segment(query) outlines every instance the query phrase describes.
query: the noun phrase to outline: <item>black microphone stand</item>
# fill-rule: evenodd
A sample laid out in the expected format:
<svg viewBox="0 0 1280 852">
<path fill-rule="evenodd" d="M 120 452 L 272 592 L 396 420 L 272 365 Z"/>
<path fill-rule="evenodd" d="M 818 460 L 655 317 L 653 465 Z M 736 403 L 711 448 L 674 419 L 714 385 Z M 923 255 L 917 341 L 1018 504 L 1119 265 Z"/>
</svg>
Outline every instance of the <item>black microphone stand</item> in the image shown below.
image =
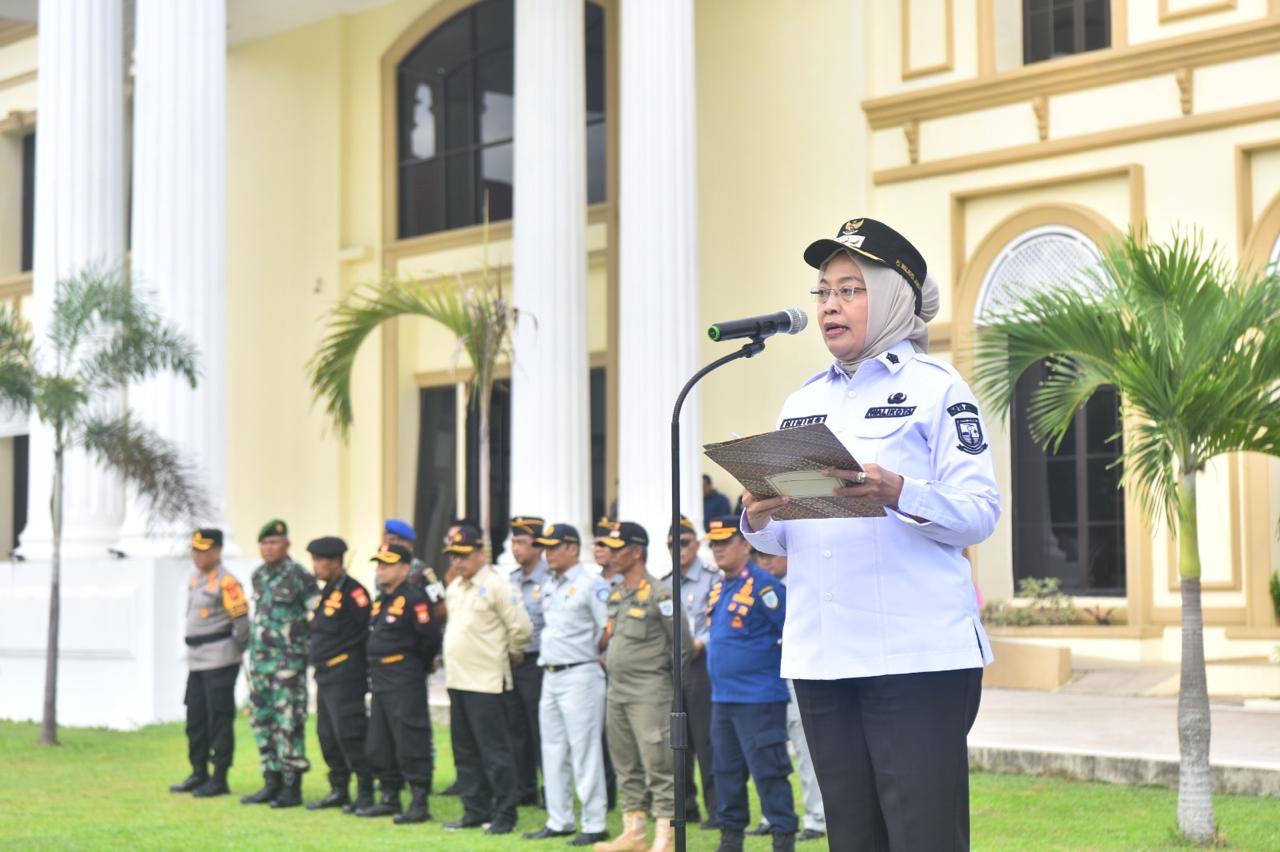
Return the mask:
<svg viewBox="0 0 1280 852">
<path fill-rule="evenodd" d="M 686 798 L 688 758 L 687 716 L 683 691 L 682 636 L 679 619 L 683 619 L 681 566 L 679 557 L 680 525 L 680 414 L 686 397 L 700 380 L 709 373 L 735 360 L 754 357 L 765 349 L 764 337 L 754 337 L 737 351 L 714 361 L 701 369 L 687 382 L 676 399 L 671 422 L 672 478 L 672 504 L 671 541 L 673 609 L 673 679 L 674 693 L 673 708 L 670 718 L 670 742 L 674 753 L 675 795 L 675 816 L 673 822 L 676 852 L 686 852 Z"/>
</svg>

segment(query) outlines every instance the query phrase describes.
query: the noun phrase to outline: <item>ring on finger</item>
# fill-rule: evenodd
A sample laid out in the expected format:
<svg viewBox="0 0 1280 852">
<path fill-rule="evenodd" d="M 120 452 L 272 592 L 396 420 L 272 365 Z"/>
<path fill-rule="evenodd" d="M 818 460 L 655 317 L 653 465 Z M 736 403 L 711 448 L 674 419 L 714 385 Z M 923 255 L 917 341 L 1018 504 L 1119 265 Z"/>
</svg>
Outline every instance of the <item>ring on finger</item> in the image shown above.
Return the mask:
<svg viewBox="0 0 1280 852">
<path fill-rule="evenodd" d="M 855 477 L 855 483 L 860 484 L 864 484 L 867 478 L 867 475 L 865 471 L 857 471 Z"/>
</svg>

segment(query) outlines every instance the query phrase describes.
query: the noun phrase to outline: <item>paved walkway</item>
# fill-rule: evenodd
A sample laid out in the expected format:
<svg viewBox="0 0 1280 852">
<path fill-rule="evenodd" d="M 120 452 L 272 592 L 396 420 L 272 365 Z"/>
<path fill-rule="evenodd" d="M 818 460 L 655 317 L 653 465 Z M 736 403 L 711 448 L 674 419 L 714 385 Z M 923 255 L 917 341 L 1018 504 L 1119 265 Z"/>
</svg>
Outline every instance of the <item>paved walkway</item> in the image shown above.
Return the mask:
<svg viewBox="0 0 1280 852">
<path fill-rule="evenodd" d="M 979 714 L 970 735 L 970 745 L 986 747 L 1081 752 L 1105 756 L 1141 757 L 1176 761 L 1179 756 L 1176 721 L 1177 699 L 1165 698 L 990 689 L 984 690 Z M 1263 706 L 1211 703 L 1211 763 L 1280 770 L 1280 701 L 1275 710 Z"/>
</svg>

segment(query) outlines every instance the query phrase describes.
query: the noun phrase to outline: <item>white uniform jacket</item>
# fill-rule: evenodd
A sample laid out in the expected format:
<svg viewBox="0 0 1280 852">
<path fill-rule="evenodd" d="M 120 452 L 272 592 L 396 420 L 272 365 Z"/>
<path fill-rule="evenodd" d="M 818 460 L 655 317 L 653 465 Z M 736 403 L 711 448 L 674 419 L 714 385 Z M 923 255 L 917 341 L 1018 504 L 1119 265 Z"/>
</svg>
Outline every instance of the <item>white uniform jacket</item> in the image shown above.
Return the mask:
<svg viewBox="0 0 1280 852">
<path fill-rule="evenodd" d="M 814 377 L 787 399 L 778 422 L 779 429 L 824 421 L 861 464 L 873 463 L 905 477 L 897 512 L 889 508 L 884 518 L 772 521 L 759 531 L 751 531 L 744 514 L 743 529 L 747 540 L 760 551 L 789 556 L 788 609 L 784 630 L 781 675 L 790 679 L 836 679 L 980 667 L 993 661 L 989 642 L 980 622 L 970 568 L 961 548 L 981 542 L 992 533 L 1001 510 L 984 426 L 973 393 L 951 365 L 917 352 L 904 340 L 877 358 L 863 363 L 851 378 L 836 365 Z"/>
</svg>

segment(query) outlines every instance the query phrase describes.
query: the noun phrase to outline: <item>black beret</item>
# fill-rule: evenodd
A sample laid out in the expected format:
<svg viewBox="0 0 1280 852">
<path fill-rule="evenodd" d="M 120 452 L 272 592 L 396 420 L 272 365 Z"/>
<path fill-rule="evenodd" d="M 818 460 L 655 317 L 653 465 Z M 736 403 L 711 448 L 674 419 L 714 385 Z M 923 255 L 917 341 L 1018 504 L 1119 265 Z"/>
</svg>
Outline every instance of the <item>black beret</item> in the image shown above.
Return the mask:
<svg viewBox="0 0 1280 852">
<path fill-rule="evenodd" d="M 338 537 L 328 536 L 312 540 L 305 549 L 314 556 L 333 558 L 343 557 L 348 548 L 344 540 Z"/>
</svg>

